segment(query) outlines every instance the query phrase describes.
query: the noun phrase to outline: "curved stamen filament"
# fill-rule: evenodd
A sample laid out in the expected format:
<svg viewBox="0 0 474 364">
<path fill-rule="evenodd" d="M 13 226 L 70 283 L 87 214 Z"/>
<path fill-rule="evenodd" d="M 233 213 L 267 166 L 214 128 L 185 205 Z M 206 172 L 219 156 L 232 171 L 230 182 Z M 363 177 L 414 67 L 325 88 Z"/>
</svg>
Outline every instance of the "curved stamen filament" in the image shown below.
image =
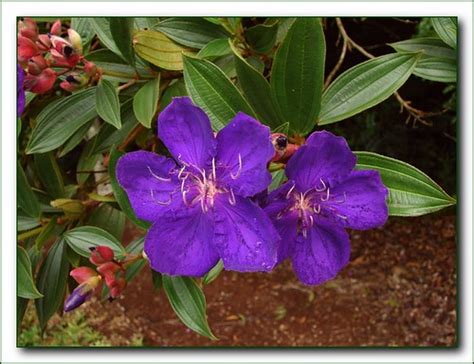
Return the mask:
<svg viewBox="0 0 474 364">
<path fill-rule="evenodd" d="M 321 205 L 317 204 L 317 205 L 313 207 L 313 211 L 317 214 L 319 214 L 321 210 Z"/>
<path fill-rule="evenodd" d="M 339 204 L 345 203 L 347 198 L 346 193 L 347 192 L 343 192 L 343 199 L 342 201 L 338 200 L 334 200 L 333 202 Z"/>
<path fill-rule="evenodd" d="M 229 198 L 229 202 L 231 205 L 235 205 L 236 203 L 235 195 L 234 194 L 232 189 L 231 188 L 229 192 L 230 194 Z"/>
<path fill-rule="evenodd" d="M 311 222 L 310 226 L 312 227 L 314 224 L 314 219 L 312 215 L 309 215 L 310 222 Z"/>
<path fill-rule="evenodd" d="M 293 185 L 287 193 L 286 195 L 286 199 L 289 199 L 291 194 L 294 189 L 296 185 L 294 183 Z"/>
<path fill-rule="evenodd" d="M 339 214 L 337 214 L 335 215 L 344 220 L 346 220 L 349 218 L 347 216 Z"/>
<path fill-rule="evenodd" d="M 156 204 L 163 205 L 170 205 L 172 201 L 170 197 L 168 201 L 160 201 L 155 198 L 153 189 L 150 189 L 150 191 L 151 197 Z"/>
<path fill-rule="evenodd" d="M 326 192 L 325 196 L 321 196 L 321 201 L 323 201 L 324 202 L 329 200 L 330 195 L 330 191 L 329 186 L 326 191 Z"/>
<path fill-rule="evenodd" d="M 239 177 L 242 169 L 242 160 L 240 152 L 238 155 L 238 159 L 239 167 L 237 173 L 235 175 L 231 172 L 230 174 L 231 178 L 235 180 L 236 179 Z"/>
<path fill-rule="evenodd" d="M 315 187 L 315 189 L 317 192 L 321 192 L 326 190 L 327 187 L 325 183 L 322 179 L 321 177 L 320 180 L 320 181 L 323 186 L 324 187 L 320 188 Z"/>
<path fill-rule="evenodd" d="M 179 171 L 178 175 L 178 179 L 181 179 L 181 177 L 186 167 L 187 166 L 183 166 Z"/>
<path fill-rule="evenodd" d="M 157 175 L 153 172 L 149 166 L 147 166 L 149 173 L 155 178 L 160 181 L 165 182 L 170 182 L 171 180 L 171 178 L 167 178 L 161 177 Z"/>
<path fill-rule="evenodd" d="M 212 158 L 212 173 L 213 179 L 215 182 L 216 178 L 216 171 L 215 158 Z"/>
</svg>

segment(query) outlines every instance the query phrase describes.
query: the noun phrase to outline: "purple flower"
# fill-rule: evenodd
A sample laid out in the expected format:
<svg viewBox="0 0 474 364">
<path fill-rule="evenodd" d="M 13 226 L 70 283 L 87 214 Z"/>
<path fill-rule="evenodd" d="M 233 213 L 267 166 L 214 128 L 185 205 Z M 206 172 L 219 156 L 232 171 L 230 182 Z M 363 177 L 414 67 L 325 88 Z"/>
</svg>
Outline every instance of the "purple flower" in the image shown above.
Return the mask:
<svg viewBox="0 0 474 364">
<path fill-rule="evenodd" d="M 139 218 L 153 223 L 146 236 L 144 249 L 154 270 L 171 275 L 203 276 L 222 258 L 225 269 L 240 271 L 270 271 L 276 263 L 276 246 L 278 235 L 269 218 L 257 204 L 251 201 L 250 197 L 265 189 L 271 181 L 271 176 L 267 169 L 267 164 L 274 154 L 269 128 L 243 113 L 238 113 L 231 122 L 214 137 L 209 119 L 201 109 L 193 105 L 188 97 L 173 98 L 172 103 L 160 113 L 158 120 L 158 135 L 171 154 L 172 159 L 149 152 L 141 151 L 128 153 L 118 161 L 117 172 L 118 181 L 127 193 L 134 211 Z"/>
<path fill-rule="evenodd" d="M 72 292 L 67 298 L 64 304 L 64 312 L 69 312 L 75 309 L 91 298 L 93 294 L 93 290 L 86 281 L 75 288 Z"/>
<path fill-rule="evenodd" d="M 24 72 L 20 65 L 18 63 L 17 65 L 17 113 L 20 117 L 23 112 L 25 105 L 25 100 L 24 81 Z"/>
<path fill-rule="evenodd" d="M 378 172 L 371 170 L 353 170 L 356 163 L 356 157 L 350 150 L 345 139 L 324 131 L 313 133 L 307 140 L 305 145 L 300 147 L 287 164 L 286 173 L 289 180 L 269 195 L 265 209 L 274 222 L 281 238 L 278 250 L 278 263 L 290 257 L 295 273 L 302 282 L 309 285 L 320 284 L 334 277 L 348 263 L 350 254 L 350 242 L 345 228 L 365 230 L 383 225 L 388 217 L 388 209 L 386 201 L 388 191 L 382 182 Z"/>
</svg>

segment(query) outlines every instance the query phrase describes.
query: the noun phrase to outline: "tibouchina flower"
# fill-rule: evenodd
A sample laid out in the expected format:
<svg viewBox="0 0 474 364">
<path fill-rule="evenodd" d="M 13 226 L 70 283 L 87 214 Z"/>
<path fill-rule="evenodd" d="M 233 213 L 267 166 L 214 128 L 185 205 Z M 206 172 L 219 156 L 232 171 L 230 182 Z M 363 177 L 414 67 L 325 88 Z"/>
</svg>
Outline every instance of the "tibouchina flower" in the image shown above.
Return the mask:
<svg viewBox="0 0 474 364">
<path fill-rule="evenodd" d="M 267 188 L 272 179 L 266 165 L 274 155 L 269 128 L 243 113 L 238 113 L 231 122 L 214 136 L 209 119 L 201 109 L 193 105 L 188 97 L 173 98 L 172 103 L 160 113 L 158 120 L 158 135 L 174 158 L 169 158 L 145 151 L 130 152 L 119 159 L 117 167 L 118 181 L 126 191 L 136 214 L 139 218 L 153 223 L 146 236 L 144 250 L 154 270 L 170 275 L 203 276 L 222 258 L 225 269 L 239 271 L 270 271 L 276 263 L 276 246 L 278 235 L 269 218 L 259 206 L 249 198 Z"/>
<path fill-rule="evenodd" d="M 25 101 L 24 80 L 24 72 L 20 65 L 17 65 L 17 113 L 20 117 L 23 112 L 25 105 Z"/>
<path fill-rule="evenodd" d="M 307 139 L 306 144 L 300 147 L 289 161 L 286 168 L 286 173 L 289 180 L 269 195 L 265 209 L 274 222 L 279 232 L 281 239 L 278 249 L 278 263 L 290 257 L 294 271 L 302 282 L 309 285 L 320 284 L 334 277 L 348 263 L 350 254 L 350 242 L 345 228 L 365 230 L 383 225 L 388 217 L 388 209 L 386 201 L 388 190 L 383 184 L 378 171 L 368 170 L 354 170 L 356 157 L 349 148 L 345 139 L 324 131 L 314 133 Z"/>
</svg>

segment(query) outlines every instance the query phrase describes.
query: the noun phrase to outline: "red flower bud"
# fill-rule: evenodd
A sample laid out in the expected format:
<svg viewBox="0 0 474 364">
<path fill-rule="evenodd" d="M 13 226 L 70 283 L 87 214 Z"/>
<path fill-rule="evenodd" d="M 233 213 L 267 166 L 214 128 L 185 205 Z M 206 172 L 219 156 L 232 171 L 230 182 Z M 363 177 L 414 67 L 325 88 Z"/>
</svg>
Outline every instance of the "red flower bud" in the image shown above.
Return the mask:
<svg viewBox="0 0 474 364">
<path fill-rule="evenodd" d="M 110 262 L 112 261 L 114 257 L 114 253 L 112 249 L 106 246 L 97 246 L 99 247 L 95 247 L 91 248 L 90 262 L 96 265 L 100 265 L 106 262 Z"/>
<path fill-rule="evenodd" d="M 34 75 L 39 75 L 44 69 L 48 68 L 48 66 L 45 60 L 42 55 L 38 55 L 38 56 L 33 57 L 29 60 L 28 65 L 28 73 Z"/>
<path fill-rule="evenodd" d="M 21 63 L 25 62 L 31 58 L 31 57 L 36 56 L 39 52 L 39 50 L 36 44 L 30 39 L 26 37 L 20 35 L 19 37 L 18 35 L 18 59 Z"/>
<path fill-rule="evenodd" d="M 34 41 L 37 39 L 38 35 L 38 28 L 36 22 L 30 18 L 26 18 L 22 21 L 18 22 L 19 35 L 30 39 Z"/>
<path fill-rule="evenodd" d="M 114 299 L 120 295 L 123 291 L 125 288 L 127 283 L 125 279 L 123 278 L 118 278 L 110 287 L 109 285 L 110 297 Z"/>
<path fill-rule="evenodd" d="M 50 37 L 46 34 L 40 34 L 38 37 L 37 45 L 40 50 L 43 51 L 47 51 L 51 48 L 52 44 L 51 45 Z"/>
<path fill-rule="evenodd" d="M 61 22 L 60 20 L 56 20 L 51 27 L 50 32 L 53 35 L 59 36 L 61 33 Z"/>
<path fill-rule="evenodd" d="M 97 66 L 92 62 L 88 61 L 85 59 L 83 59 L 84 67 L 84 72 L 91 77 L 95 75 L 97 72 Z"/>
<path fill-rule="evenodd" d="M 105 276 L 108 272 L 115 273 L 122 269 L 118 264 L 112 261 L 108 262 L 104 262 L 106 263 L 101 264 L 97 267 L 97 271 Z"/>
<path fill-rule="evenodd" d="M 56 80 L 57 76 L 55 72 L 50 68 L 46 68 L 38 75 L 34 75 L 28 74 L 25 78 L 25 88 L 32 92 L 39 94 L 42 94 L 50 90 L 53 86 Z"/>
<path fill-rule="evenodd" d="M 91 278 L 97 276 L 97 272 L 91 268 L 89 267 L 79 267 L 72 270 L 71 269 L 70 275 L 76 282 L 80 284 L 84 282 L 89 280 Z"/>
</svg>

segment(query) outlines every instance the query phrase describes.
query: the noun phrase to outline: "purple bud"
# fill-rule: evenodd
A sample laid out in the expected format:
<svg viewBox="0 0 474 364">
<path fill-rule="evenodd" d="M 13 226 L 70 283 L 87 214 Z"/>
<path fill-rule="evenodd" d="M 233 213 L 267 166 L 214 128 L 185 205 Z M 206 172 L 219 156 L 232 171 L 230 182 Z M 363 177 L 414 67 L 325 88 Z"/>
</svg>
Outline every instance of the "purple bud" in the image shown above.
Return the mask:
<svg viewBox="0 0 474 364">
<path fill-rule="evenodd" d="M 89 299 L 91 298 L 93 291 L 88 286 L 86 281 L 74 289 L 70 296 L 66 300 L 64 306 L 64 312 L 68 312 L 73 310 L 80 306 Z"/>
</svg>

